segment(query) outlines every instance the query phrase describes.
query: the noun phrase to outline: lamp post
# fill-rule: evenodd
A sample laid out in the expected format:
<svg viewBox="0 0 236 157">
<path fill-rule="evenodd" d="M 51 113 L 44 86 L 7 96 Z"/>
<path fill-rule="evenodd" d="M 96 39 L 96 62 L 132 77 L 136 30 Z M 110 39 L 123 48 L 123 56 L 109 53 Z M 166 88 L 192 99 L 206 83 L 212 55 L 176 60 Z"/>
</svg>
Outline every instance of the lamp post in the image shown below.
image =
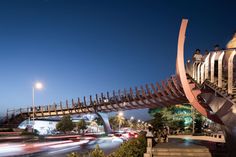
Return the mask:
<svg viewBox="0 0 236 157">
<path fill-rule="evenodd" d="M 131 116 L 129 122 L 129 126 L 132 131 L 133 129 L 133 122 L 134 118 L 135 117 Z"/>
<path fill-rule="evenodd" d="M 34 124 L 35 120 L 34 122 L 35 117 L 34 119 L 35 109 L 35 101 L 34 103 L 35 99 L 34 101 L 35 97 L 35 89 L 38 89 L 39 90 L 43 88 L 43 84 L 41 82 L 37 82 L 33 85 L 32 90 L 32 100 L 33 114 L 33 126 L 32 124 L 33 127 L 32 128 L 34 133 Z"/>
<path fill-rule="evenodd" d="M 120 131 L 121 123 L 121 119 L 123 116 L 123 112 L 119 112 L 118 116 L 119 120 L 119 133 Z"/>
</svg>

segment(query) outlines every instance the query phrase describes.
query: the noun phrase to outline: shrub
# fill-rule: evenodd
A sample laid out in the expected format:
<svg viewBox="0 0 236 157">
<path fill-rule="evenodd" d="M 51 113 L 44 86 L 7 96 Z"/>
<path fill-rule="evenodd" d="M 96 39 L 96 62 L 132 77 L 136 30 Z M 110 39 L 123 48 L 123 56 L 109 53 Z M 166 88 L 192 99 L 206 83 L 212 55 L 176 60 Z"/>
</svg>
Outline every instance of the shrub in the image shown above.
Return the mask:
<svg viewBox="0 0 236 157">
<path fill-rule="evenodd" d="M 99 146 L 100 145 L 96 145 L 96 148 L 92 151 L 90 152 L 88 156 L 90 157 L 143 157 L 143 155 L 146 151 L 146 139 L 144 134 L 142 134 L 136 139 L 132 139 L 122 144 L 116 151 L 112 153 L 107 156 L 105 156 L 104 152 L 103 151 Z M 74 152 L 66 156 L 69 157 L 85 157 L 81 155 L 83 154 L 79 154 Z M 86 157 L 87 157 L 87 155 L 85 155 Z"/>
<path fill-rule="evenodd" d="M 143 155 L 146 151 L 146 139 L 144 135 L 140 135 L 137 139 L 131 139 L 131 140 L 126 142 L 122 144 L 118 150 L 108 156 L 111 157 L 143 157 Z"/>
<path fill-rule="evenodd" d="M 69 157 L 88 157 L 89 154 L 87 153 L 81 153 L 75 152 L 72 152 L 66 156 Z"/>
<path fill-rule="evenodd" d="M 96 145 L 96 148 L 88 155 L 91 157 L 105 157 L 105 155 L 103 151 L 99 146 L 100 145 Z"/>
</svg>

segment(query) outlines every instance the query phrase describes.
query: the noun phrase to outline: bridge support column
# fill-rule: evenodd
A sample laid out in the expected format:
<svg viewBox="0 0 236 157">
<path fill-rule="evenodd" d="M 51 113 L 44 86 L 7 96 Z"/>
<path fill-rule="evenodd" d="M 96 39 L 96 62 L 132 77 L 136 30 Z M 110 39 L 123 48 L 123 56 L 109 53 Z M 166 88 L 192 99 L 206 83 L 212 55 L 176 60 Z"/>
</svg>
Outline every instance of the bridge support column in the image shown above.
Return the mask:
<svg viewBox="0 0 236 157">
<path fill-rule="evenodd" d="M 110 126 L 108 115 L 105 113 L 99 112 L 95 112 L 98 117 L 102 119 L 103 124 L 105 133 L 108 134 L 112 132 L 112 130 Z"/>
</svg>

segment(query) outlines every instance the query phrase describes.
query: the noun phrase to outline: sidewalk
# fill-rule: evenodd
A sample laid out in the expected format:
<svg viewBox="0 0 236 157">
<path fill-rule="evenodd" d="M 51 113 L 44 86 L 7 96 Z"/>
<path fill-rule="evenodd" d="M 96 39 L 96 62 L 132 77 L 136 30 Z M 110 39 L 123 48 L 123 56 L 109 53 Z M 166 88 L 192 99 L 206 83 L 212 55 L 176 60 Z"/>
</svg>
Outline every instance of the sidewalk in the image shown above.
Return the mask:
<svg viewBox="0 0 236 157">
<path fill-rule="evenodd" d="M 185 135 L 171 135 L 167 137 L 172 138 L 177 138 L 184 139 L 189 140 L 187 139 L 196 140 L 201 140 L 205 141 L 216 142 L 225 143 L 225 139 L 223 135 L 222 138 L 216 138 L 208 136 L 199 136 Z"/>
<path fill-rule="evenodd" d="M 211 156 L 214 157 L 223 157 L 227 156 L 227 152 L 224 139 L 225 138 L 221 139 L 205 136 L 200 136 L 182 135 L 173 135 L 169 136 L 169 142 L 165 143 L 159 143 L 156 145 L 154 147 L 155 150 L 160 152 L 161 151 L 168 151 L 173 153 L 174 152 L 178 151 L 183 153 L 184 151 L 185 153 L 187 152 L 191 153 L 196 152 L 194 153 L 201 152 L 210 152 Z"/>
</svg>

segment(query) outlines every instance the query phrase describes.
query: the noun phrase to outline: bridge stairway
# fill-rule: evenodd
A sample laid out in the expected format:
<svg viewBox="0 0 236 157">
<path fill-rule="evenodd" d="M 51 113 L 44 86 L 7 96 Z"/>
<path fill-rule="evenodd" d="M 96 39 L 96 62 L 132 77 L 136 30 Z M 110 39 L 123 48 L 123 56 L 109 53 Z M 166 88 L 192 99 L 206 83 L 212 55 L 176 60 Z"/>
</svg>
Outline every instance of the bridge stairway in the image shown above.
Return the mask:
<svg viewBox="0 0 236 157">
<path fill-rule="evenodd" d="M 153 157 L 212 157 L 212 156 L 208 148 L 203 147 L 201 148 L 160 148 L 156 147 L 158 148 L 153 148 Z"/>
</svg>

